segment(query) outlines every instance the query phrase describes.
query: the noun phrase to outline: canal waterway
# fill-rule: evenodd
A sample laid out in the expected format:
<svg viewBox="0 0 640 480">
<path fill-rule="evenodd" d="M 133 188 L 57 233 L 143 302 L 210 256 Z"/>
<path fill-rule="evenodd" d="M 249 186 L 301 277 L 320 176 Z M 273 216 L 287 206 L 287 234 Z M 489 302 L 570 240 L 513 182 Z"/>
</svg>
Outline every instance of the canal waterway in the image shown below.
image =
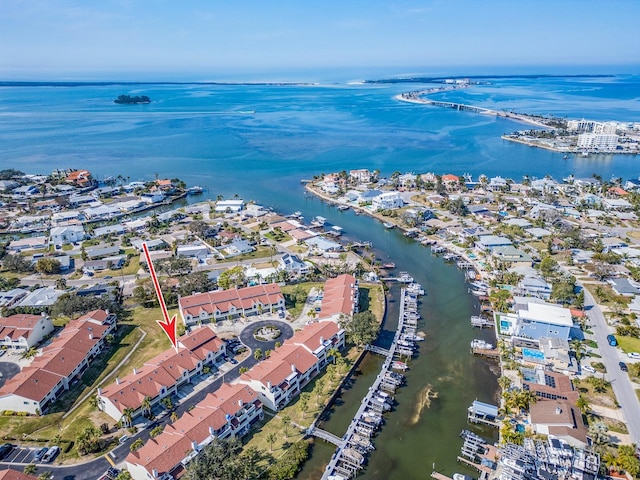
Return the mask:
<svg viewBox="0 0 640 480">
<path fill-rule="evenodd" d="M 397 391 L 395 410 L 386 415 L 386 423 L 374 439 L 376 450 L 369 456 L 368 465 L 359 478 L 426 479 L 433 467 L 446 474 L 466 471 L 456 461 L 462 441 L 459 436 L 462 429 L 472 429 L 488 438 L 497 438 L 495 430 L 468 426 L 466 419 L 467 407 L 476 399 L 491 403 L 497 402 L 498 388 L 497 381 L 498 363 L 471 356 L 469 345 L 472 338 L 483 338 L 495 343 L 491 331 L 471 328 L 470 316 L 478 313 L 478 302 L 467 290 L 464 275 L 454 264 L 448 264 L 440 257 L 431 254 L 429 249 L 406 237 L 398 230 L 387 230 L 375 219 L 348 211 L 342 212 L 316 199 L 307 198 L 305 215 L 322 215 L 331 222 L 343 226 L 350 240 L 370 240 L 378 257 L 396 263 L 395 272 L 406 271 L 426 289 L 420 307 L 422 320 L 418 329 L 426 334 L 426 341 L 420 343 L 419 355 L 410 362 L 406 385 Z M 382 357 L 368 354 L 360 365 L 354 378 L 320 427 L 339 436 L 344 434 L 362 399 L 375 378 L 383 361 Z M 308 480 L 319 478 L 335 447 L 316 439 L 311 458 L 297 478 Z M 397 326 L 399 307 L 399 286 L 393 286 L 389 292 L 387 313 L 379 342 L 383 346 L 391 339 Z"/>
</svg>

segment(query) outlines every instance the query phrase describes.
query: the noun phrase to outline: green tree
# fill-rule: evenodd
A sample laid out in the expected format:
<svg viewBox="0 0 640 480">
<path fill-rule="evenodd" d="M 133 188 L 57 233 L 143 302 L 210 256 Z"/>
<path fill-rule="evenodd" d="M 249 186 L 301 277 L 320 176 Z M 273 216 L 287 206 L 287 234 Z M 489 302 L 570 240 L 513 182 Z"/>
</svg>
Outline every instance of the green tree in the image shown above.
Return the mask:
<svg viewBox="0 0 640 480">
<path fill-rule="evenodd" d="M 160 435 L 163 431 L 164 430 L 164 426 L 163 425 L 159 425 L 155 427 L 150 431 L 150 436 L 151 438 L 155 438 Z"/>
<path fill-rule="evenodd" d="M 277 438 L 275 433 L 273 432 L 271 432 L 267 434 L 266 439 L 269 444 L 270 448 L 270 452 L 274 451 L 273 450 L 273 444 Z"/>
<path fill-rule="evenodd" d="M 540 271 L 544 278 L 548 280 L 552 278 L 555 274 L 558 266 L 556 261 L 550 256 L 545 256 L 541 261 L 539 265 Z"/>
<path fill-rule="evenodd" d="M 2 265 L 4 269 L 20 273 L 24 273 L 32 271 L 31 262 L 25 257 L 19 254 L 15 254 L 13 255 L 5 255 L 2 261 Z"/>
<path fill-rule="evenodd" d="M 141 406 L 146 415 L 150 416 L 151 412 L 151 397 L 147 396 L 145 396 L 141 403 Z"/>
<path fill-rule="evenodd" d="M 132 426 L 133 422 L 133 414 L 135 410 L 132 408 L 125 408 L 123 411 L 122 419 L 123 423 L 123 426 L 128 427 Z"/>
<path fill-rule="evenodd" d="M 302 413 L 302 417 L 304 420 L 308 408 L 310 397 L 310 393 L 308 392 L 303 392 L 300 394 L 299 401 L 299 406 Z"/>
<path fill-rule="evenodd" d="M 371 343 L 377 338 L 380 328 L 380 326 L 372 312 L 368 311 L 355 313 L 352 318 L 343 317 L 341 320 L 340 326 L 345 329 L 348 340 L 353 344 L 361 347 Z"/>
<path fill-rule="evenodd" d="M 61 267 L 61 262 L 52 257 L 45 257 L 39 259 L 36 263 L 35 268 L 36 272 L 47 275 L 60 273 Z"/>
<path fill-rule="evenodd" d="M 582 395 L 580 395 L 577 400 L 576 403 L 576 407 L 580 410 L 583 415 L 585 415 L 590 411 L 591 407 L 587 398 Z"/>
<path fill-rule="evenodd" d="M 37 471 L 37 467 L 36 465 L 32 463 L 25 466 L 24 471 L 23 469 L 24 474 L 29 475 L 35 475 L 35 474 Z"/>
<path fill-rule="evenodd" d="M 46 471 L 42 473 L 37 477 L 38 479 L 39 480 L 51 480 L 53 479 L 53 475 L 52 472 L 48 471 Z"/>
<path fill-rule="evenodd" d="M 256 360 L 261 360 L 263 356 L 263 353 L 261 349 L 260 348 L 256 348 L 254 351 L 254 355 L 253 355 Z"/>
<path fill-rule="evenodd" d="M 130 446 L 130 451 L 133 452 L 134 452 L 138 450 L 144 446 L 144 442 L 141 438 L 137 438 Z"/>
<path fill-rule="evenodd" d="M 246 278 L 243 266 L 236 266 L 222 273 L 218 278 L 218 285 L 222 288 L 226 290 L 235 287 L 240 287 L 246 285 Z"/>
<path fill-rule="evenodd" d="M 115 480 L 132 480 L 131 474 L 126 470 L 122 470 L 118 475 Z"/>
<path fill-rule="evenodd" d="M 100 429 L 92 424 L 84 429 L 76 439 L 76 447 L 79 453 L 83 455 L 97 451 L 100 447 L 100 438 L 102 433 Z"/>
<path fill-rule="evenodd" d="M 289 438 L 288 437 L 288 428 L 291 424 L 291 417 L 288 415 L 284 415 L 281 417 L 282 427 L 283 425 L 285 439 Z"/>
</svg>

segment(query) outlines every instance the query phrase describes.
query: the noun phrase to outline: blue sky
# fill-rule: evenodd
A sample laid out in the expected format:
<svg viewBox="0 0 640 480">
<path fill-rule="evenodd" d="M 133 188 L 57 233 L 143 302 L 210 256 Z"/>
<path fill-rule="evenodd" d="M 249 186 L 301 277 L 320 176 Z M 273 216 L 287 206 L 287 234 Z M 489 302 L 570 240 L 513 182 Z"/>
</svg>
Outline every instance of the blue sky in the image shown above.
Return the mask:
<svg viewBox="0 0 640 480">
<path fill-rule="evenodd" d="M 562 67 L 572 71 L 583 66 L 609 67 L 640 64 L 640 1 L 636 0 L 339 0 L 308 1 L 304 0 L 140 0 L 0 0 L 0 79 L 103 78 L 139 77 L 164 79 L 168 77 L 212 80 L 234 74 L 291 72 L 328 68 L 360 69 L 386 67 L 402 72 L 483 71 L 489 67 L 500 66 L 516 69 L 525 66 Z"/>
</svg>

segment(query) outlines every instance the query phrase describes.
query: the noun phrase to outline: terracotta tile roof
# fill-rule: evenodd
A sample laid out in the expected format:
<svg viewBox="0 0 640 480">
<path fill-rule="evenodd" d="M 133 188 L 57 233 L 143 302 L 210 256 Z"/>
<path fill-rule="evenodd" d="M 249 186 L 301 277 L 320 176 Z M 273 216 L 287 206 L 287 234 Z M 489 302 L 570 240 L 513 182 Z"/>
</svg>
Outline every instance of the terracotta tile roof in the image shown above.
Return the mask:
<svg viewBox="0 0 640 480">
<path fill-rule="evenodd" d="M 191 333 L 178 339 L 180 347 L 178 353 L 172 348 L 147 361 L 143 366 L 116 382 L 102 389 L 101 396 L 109 399 L 121 413 L 126 408 L 139 408 L 143 399 L 147 396 L 154 398 L 159 395 L 162 388 L 172 388 L 183 375 L 184 371 L 192 371 L 197 368 L 198 363 L 205 359 L 209 351 L 217 352 L 223 344 L 222 340 L 218 338 L 213 330 L 205 326 L 195 330 Z"/>
<path fill-rule="evenodd" d="M 214 431 L 221 429 L 228 422 L 227 415 L 235 416 L 244 406 L 257 400 L 257 396 L 247 385 L 237 385 L 223 384 L 216 392 L 208 395 L 190 411 L 186 413 L 175 422 L 167 426 L 161 435 L 148 441 L 141 449 L 128 455 L 126 462 L 140 465 L 150 472 L 155 469 L 160 477 L 165 472 L 171 471 L 193 448 L 193 442 L 200 444 L 211 434 L 210 428 Z"/>
<path fill-rule="evenodd" d="M 16 470 L 8 469 L 6 470 L 0 471 L 0 480 L 37 480 L 37 477 L 29 475 L 27 475 L 22 472 Z"/>
<path fill-rule="evenodd" d="M 258 381 L 266 386 L 268 382 L 273 386 L 279 385 L 290 375 L 295 371 L 302 375 L 313 367 L 318 362 L 317 358 L 303 347 L 285 343 L 273 352 L 269 358 L 256 365 L 248 372 L 243 375 L 245 379 Z"/>
<path fill-rule="evenodd" d="M 545 377 L 549 377 L 548 378 L 545 384 L 541 384 L 533 382 L 523 382 L 523 387 L 536 393 L 537 397 L 547 398 L 556 397 L 569 402 L 574 403 L 578 400 L 579 392 L 574 387 L 569 377 L 560 373 L 548 371 L 545 371 Z"/>
<path fill-rule="evenodd" d="M 54 373 L 31 367 L 26 367 L 17 375 L 13 378 L 7 381 L 0 389 L 0 396 L 11 395 L 17 395 L 35 401 L 41 402 L 62 379 L 63 377 Z"/>
<path fill-rule="evenodd" d="M 200 312 L 204 311 L 210 315 L 216 312 L 224 313 L 229 311 L 234 307 L 238 310 L 242 308 L 251 308 L 254 304 L 271 305 L 277 303 L 284 298 L 277 284 L 268 284 L 249 287 L 203 293 L 180 298 L 179 302 L 181 311 L 192 316 L 199 316 Z"/>
<path fill-rule="evenodd" d="M 356 303 L 355 300 L 355 295 L 357 295 L 357 282 L 354 276 L 346 274 L 332 279 L 328 279 L 325 283 L 324 293 L 319 318 L 327 318 L 339 314 L 351 315 L 354 311 Z"/>
<path fill-rule="evenodd" d="M 16 340 L 21 337 L 27 338 L 30 333 L 35 327 L 42 316 L 38 315 L 17 314 L 7 317 L 0 317 L 0 338 L 10 337 L 12 340 Z"/>
<path fill-rule="evenodd" d="M 58 336 L 53 339 L 50 345 L 44 348 L 42 354 L 36 358 L 31 366 L 24 369 L 0 389 L 0 396 L 12 394 L 19 395 L 35 401 L 42 401 L 48 394 L 60 381 L 62 377 L 68 377 L 87 357 L 92 348 L 98 343 L 109 327 L 97 324 L 79 319 L 69 322 Z"/>
<path fill-rule="evenodd" d="M 325 341 L 329 340 L 340 332 L 340 328 L 334 321 L 320 321 L 309 325 L 295 333 L 287 342 L 293 344 L 301 344 L 305 346 L 313 352 L 321 345 L 321 339 Z"/>
</svg>

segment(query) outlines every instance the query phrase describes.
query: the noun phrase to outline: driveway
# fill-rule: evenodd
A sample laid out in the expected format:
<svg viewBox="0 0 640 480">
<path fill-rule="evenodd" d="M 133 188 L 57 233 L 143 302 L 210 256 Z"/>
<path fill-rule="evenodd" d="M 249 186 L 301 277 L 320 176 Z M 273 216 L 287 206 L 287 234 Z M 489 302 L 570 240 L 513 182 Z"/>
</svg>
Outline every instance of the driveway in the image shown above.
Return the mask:
<svg viewBox="0 0 640 480">
<path fill-rule="evenodd" d="M 257 348 L 261 349 L 263 352 L 267 350 L 273 350 L 278 341 L 281 345 L 287 339 L 292 337 L 294 332 L 292 326 L 286 322 L 273 319 L 275 320 L 262 320 L 250 323 L 241 331 L 239 338 L 241 342 L 253 351 Z M 276 339 L 268 342 L 256 340 L 253 335 L 253 331 L 268 325 L 273 325 L 279 328 L 282 334 Z"/>
</svg>

